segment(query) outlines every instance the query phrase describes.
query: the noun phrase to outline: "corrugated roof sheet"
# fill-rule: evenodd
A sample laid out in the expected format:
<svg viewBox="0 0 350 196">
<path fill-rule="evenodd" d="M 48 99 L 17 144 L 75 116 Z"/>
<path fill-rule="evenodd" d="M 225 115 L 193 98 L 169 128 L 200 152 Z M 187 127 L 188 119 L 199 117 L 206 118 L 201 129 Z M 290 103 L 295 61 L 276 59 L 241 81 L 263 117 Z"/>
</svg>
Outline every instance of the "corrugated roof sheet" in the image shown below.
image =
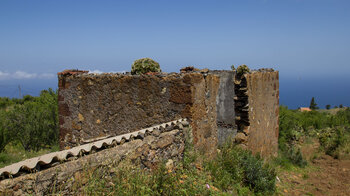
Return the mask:
<svg viewBox="0 0 350 196">
<path fill-rule="evenodd" d="M 54 152 L 29 159 L 10 165 L 0 169 L 0 176 L 10 176 L 15 175 L 21 171 L 22 169 L 31 171 L 39 166 L 47 165 L 53 162 L 61 161 L 65 161 L 69 157 L 73 156 L 76 157 L 83 153 L 87 153 L 94 149 L 99 149 L 105 146 L 111 146 L 115 144 L 120 144 L 122 140 L 128 141 L 132 138 L 138 137 L 140 134 L 144 134 L 147 132 L 151 132 L 157 129 L 164 128 L 181 123 L 187 122 L 186 118 L 173 121 L 154 126 L 134 132 L 121 135 L 86 144 L 74 147 L 70 149 L 56 152 Z"/>
</svg>

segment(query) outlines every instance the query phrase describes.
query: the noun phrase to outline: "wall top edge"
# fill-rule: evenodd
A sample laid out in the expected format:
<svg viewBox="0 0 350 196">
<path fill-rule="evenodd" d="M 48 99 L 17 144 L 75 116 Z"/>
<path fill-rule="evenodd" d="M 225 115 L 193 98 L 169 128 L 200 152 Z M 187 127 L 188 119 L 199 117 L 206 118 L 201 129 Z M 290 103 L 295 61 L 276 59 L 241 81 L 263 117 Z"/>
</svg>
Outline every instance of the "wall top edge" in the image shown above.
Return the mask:
<svg viewBox="0 0 350 196">
<path fill-rule="evenodd" d="M 236 73 L 236 71 L 234 70 L 214 70 L 204 69 L 200 70 L 198 69 L 185 72 L 181 71 L 180 73 L 174 72 L 167 73 L 165 72 L 157 73 L 159 72 L 152 72 L 140 75 L 133 75 L 129 72 L 113 72 L 107 73 L 109 72 L 103 73 L 89 73 L 89 71 L 84 70 L 72 69 L 68 69 L 61 72 L 56 73 L 60 77 L 78 76 L 91 77 L 102 77 L 109 76 L 113 77 L 124 76 L 130 76 L 134 77 L 149 76 L 163 77 L 174 76 L 180 77 L 183 76 L 187 74 L 197 73 L 206 75 L 207 74 L 216 74 L 225 72 L 228 73 Z M 252 71 L 247 74 L 259 73 L 264 72 L 264 73 L 269 72 L 279 72 L 269 68 L 261 68 L 263 69 L 254 70 L 250 70 Z"/>
</svg>

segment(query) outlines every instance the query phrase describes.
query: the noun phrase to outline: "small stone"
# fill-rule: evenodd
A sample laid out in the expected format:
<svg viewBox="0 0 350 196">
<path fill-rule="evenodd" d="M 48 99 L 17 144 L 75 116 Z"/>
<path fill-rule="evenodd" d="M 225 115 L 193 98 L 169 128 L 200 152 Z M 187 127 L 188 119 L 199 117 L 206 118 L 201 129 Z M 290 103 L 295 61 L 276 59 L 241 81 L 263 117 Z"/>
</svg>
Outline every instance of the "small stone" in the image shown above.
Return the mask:
<svg viewBox="0 0 350 196">
<path fill-rule="evenodd" d="M 58 161 L 53 163 L 52 162 L 51 167 L 54 167 L 60 164 L 60 162 Z"/>
<path fill-rule="evenodd" d="M 152 131 L 152 135 L 156 136 L 157 138 L 160 134 L 160 131 L 157 129 Z"/>
<path fill-rule="evenodd" d="M 235 142 L 238 143 L 246 143 L 248 138 L 247 137 L 245 134 L 240 132 L 241 133 L 238 133 L 235 137 Z"/>
<path fill-rule="evenodd" d="M 82 128 L 82 126 L 81 125 L 76 123 L 77 122 L 72 121 L 72 128 L 77 130 L 81 130 Z"/>
<path fill-rule="evenodd" d="M 180 123 L 179 123 L 173 128 L 182 130 L 183 129 L 183 125 Z"/>
<path fill-rule="evenodd" d="M 97 124 L 100 124 L 101 122 L 100 118 L 99 120 L 98 118 L 96 121 Z"/>
<path fill-rule="evenodd" d="M 168 132 L 172 130 L 173 130 L 173 126 L 166 126 L 165 129 L 166 132 Z"/>
<path fill-rule="evenodd" d="M 169 159 L 166 164 L 166 169 L 168 170 L 172 170 L 174 167 L 174 161 L 171 159 Z"/>
<path fill-rule="evenodd" d="M 155 158 L 156 154 L 156 151 L 154 150 L 150 150 L 148 154 L 148 159 L 151 160 L 154 158 Z"/>
<path fill-rule="evenodd" d="M 78 115 L 78 118 L 80 122 L 84 121 L 84 118 L 82 114 L 80 112 Z"/>
<path fill-rule="evenodd" d="M 109 182 L 108 184 L 110 187 L 114 187 L 115 185 L 113 182 Z"/>
<path fill-rule="evenodd" d="M 244 135 L 249 135 L 249 127 L 244 127 L 243 132 L 246 134 Z"/>
<path fill-rule="evenodd" d="M 18 184 L 14 186 L 13 189 L 15 191 L 19 190 L 19 189 L 22 187 Z"/>
<path fill-rule="evenodd" d="M 67 158 L 68 161 L 72 161 L 78 159 L 77 157 L 71 157 Z"/>
<path fill-rule="evenodd" d="M 180 154 L 184 152 L 185 148 L 185 144 L 181 144 L 178 150 L 179 155 Z"/>
<path fill-rule="evenodd" d="M 155 142 L 151 144 L 152 148 L 153 149 L 164 148 L 170 145 L 174 142 L 174 136 L 167 135 L 163 137 Z"/>
<path fill-rule="evenodd" d="M 164 87 L 161 92 L 161 94 L 165 94 L 167 90 L 168 89 Z"/>
<path fill-rule="evenodd" d="M 200 72 L 203 73 L 208 73 L 209 71 L 209 69 L 205 68 L 206 69 L 201 69 Z"/>
<path fill-rule="evenodd" d="M 242 149 L 247 150 L 248 148 L 246 144 L 240 143 L 242 144 L 238 144 L 238 147 Z"/>
<path fill-rule="evenodd" d="M 176 148 L 174 148 L 171 152 L 171 157 L 177 156 L 179 153 L 178 149 Z"/>
</svg>

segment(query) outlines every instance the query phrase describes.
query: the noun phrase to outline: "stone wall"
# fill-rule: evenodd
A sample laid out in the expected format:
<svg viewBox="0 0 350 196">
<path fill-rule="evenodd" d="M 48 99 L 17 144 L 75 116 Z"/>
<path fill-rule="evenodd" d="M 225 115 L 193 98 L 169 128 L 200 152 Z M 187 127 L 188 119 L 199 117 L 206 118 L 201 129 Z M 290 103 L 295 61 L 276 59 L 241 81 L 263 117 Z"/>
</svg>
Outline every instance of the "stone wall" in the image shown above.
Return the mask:
<svg viewBox="0 0 350 196">
<path fill-rule="evenodd" d="M 218 138 L 217 133 L 216 104 L 216 100 L 218 92 L 219 84 L 219 77 L 213 74 L 207 74 L 193 73 L 188 76 L 191 76 L 192 90 L 192 97 L 193 103 L 191 104 L 190 115 L 186 117 L 189 118 L 191 122 L 192 129 L 193 135 L 193 142 L 196 148 L 210 156 L 215 155 L 217 151 Z"/>
<path fill-rule="evenodd" d="M 249 122 L 250 124 L 247 131 L 248 135 L 248 139 L 247 144 L 248 148 L 254 152 L 254 153 L 258 153 L 264 157 L 273 156 L 277 156 L 278 145 L 279 123 L 279 73 L 276 71 L 257 71 L 246 75 L 247 83 L 247 91 L 249 106 Z"/>
<path fill-rule="evenodd" d="M 225 143 L 228 138 L 237 135 L 237 127 L 235 121 L 235 112 L 234 107 L 235 103 L 234 99 L 235 95 L 235 86 L 234 82 L 235 76 L 235 71 L 212 71 L 211 73 L 218 75 L 220 79 L 220 83 L 216 100 L 217 114 L 218 144 L 221 145 Z"/>
<path fill-rule="evenodd" d="M 69 148 L 100 139 L 132 132 L 148 127 L 170 121 L 186 118 L 189 123 L 179 124 L 154 131 L 128 141 L 117 143 L 115 147 L 102 149 L 98 152 L 89 151 L 88 156 L 76 157 L 63 163 L 57 162 L 45 166 L 42 171 L 17 177 L 0 181 L 0 193 L 19 195 L 26 194 L 43 195 L 53 191 L 57 187 L 68 194 L 74 182 L 81 180 L 82 170 L 86 168 L 93 168 L 111 165 L 117 165 L 122 159 L 127 158 L 145 168 L 154 169 L 159 162 L 166 160 L 171 163 L 175 163 L 182 158 L 186 139 L 190 139 L 196 149 L 205 153 L 209 157 L 215 156 L 218 144 L 223 144 L 231 135 L 235 142 L 248 149 L 265 157 L 276 156 L 278 148 L 279 80 L 278 72 L 270 70 L 261 70 L 239 75 L 234 71 L 221 71 L 195 70 L 191 68 L 178 74 L 135 75 L 123 74 L 89 74 L 84 71 L 70 70 L 58 73 L 59 83 L 59 93 L 58 97 L 60 132 L 60 144 L 62 149 Z"/>
<path fill-rule="evenodd" d="M 68 148 L 97 140 L 101 138 L 123 134 L 154 125 L 182 118 L 189 118 L 193 127 L 193 139 L 195 146 L 204 150 L 209 153 L 216 152 L 217 139 L 216 117 L 215 113 L 216 109 L 215 101 L 217 94 L 217 90 L 219 83 L 219 79 L 216 75 L 205 73 L 194 73 L 147 75 L 109 74 L 88 74 L 84 72 L 70 71 L 65 71 L 58 74 L 59 80 L 59 111 L 60 133 L 60 143 L 61 149 Z"/>
<path fill-rule="evenodd" d="M 59 104 L 60 142 L 61 148 L 69 148 L 106 137 L 118 135 L 134 131 L 143 128 L 181 118 L 187 118 L 190 122 L 193 129 L 193 143 L 199 149 L 211 155 L 215 155 L 218 144 L 222 144 L 232 136 L 239 143 L 255 152 L 268 156 L 276 154 L 277 150 L 278 128 L 278 115 L 279 99 L 278 72 L 270 70 L 260 70 L 238 76 L 235 71 L 219 71 L 199 70 L 190 68 L 182 70 L 182 73 L 147 75 L 109 74 L 89 74 L 79 71 L 66 71 L 59 74 Z"/>
</svg>

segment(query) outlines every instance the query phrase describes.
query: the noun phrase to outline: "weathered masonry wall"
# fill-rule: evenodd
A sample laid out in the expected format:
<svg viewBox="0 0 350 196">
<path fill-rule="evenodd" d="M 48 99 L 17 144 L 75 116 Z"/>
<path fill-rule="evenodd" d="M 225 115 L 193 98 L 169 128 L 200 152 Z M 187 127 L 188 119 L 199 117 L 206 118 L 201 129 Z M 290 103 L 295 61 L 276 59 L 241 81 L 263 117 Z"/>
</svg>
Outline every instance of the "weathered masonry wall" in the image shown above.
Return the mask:
<svg viewBox="0 0 350 196">
<path fill-rule="evenodd" d="M 149 75 L 105 74 L 90 74 L 73 71 L 59 72 L 59 110 L 60 132 L 60 144 L 61 148 L 68 148 L 97 140 L 100 138 L 118 135 L 130 132 L 157 124 L 183 118 L 187 118 L 191 120 L 191 125 L 193 129 L 193 141 L 196 146 L 210 153 L 215 153 L 215 149 L 217 141 L 216 115 L 214 114 L 216 110 L 215 100 L 219 83 L 219 78 L 215 75 L 211 74 L 193 73 L 179 74 Z"/>
<path fill-rule="evenodd" d="M 273 155 L 273 156 L 277 155 L 278 145 L 279 123 L 279 73 L 275 71 L 267 71 L 263 72 L 255 72 L 246 75 L 247 83 L 247 91 L 249 106 L 249 122 L 250 124 L 247 132 L 249 135 L 247 143 L 248 146 L 253 152 L 261 154 L 263 156 Z"/>
<path fill-rule="evenodd" d="M 217 114 L 218 144 L 220 145 L 224 144 L 227 138 L 235 136 L 237 133 L 237 127 L 235 121 L 235 112 L 234 108 L 235 100 L 234 102 L 235 92 L 235 87 L 234 83 L 235 73 L 234 71 L 212 71 L 211 73 L 218 75 L 220 78 L 220 83 L 217 97 L 216 101 L 217 109 Z"/>
<path fill-rule="evenodd" d="M 261 70 L 239 75 L 234 71 L 221 71 L 195 70 L 185 70 L 181 73 L 148 75 L 113 74 L 90 74 L 74 71 L 66 71 L 59 74 L 59 94 L 60 140 L 61 149 L 68 148 L 97 140 L 101 138 L 123 134 L 154 125 L 182 118 L 187 118 L 192 128 L 193 142 L 197 148 L 211 155 L 215 154 L 218 145 L 223 144 L 228 138 L 233 137 L 236 142 L 256 153 L 268 156 L 275 155 L 277 151 L 278 129 L 278 115 L 279 97 L 278 72 L 270 70 Z"/>
<path fill-rule="evenodd" d="M 59 73 L 59 93 L 58 102 L 59 106 L 60 144 L 62 149 L 69 148 L 63 151 L 51 153 L 17 163 L 0 169 L 0 193 L 15 195 L 31 194 L 44 195 L 58 189 L 69 195 L 75 183 L 85 183 L 84 169 L 91 169 L 113 165 L 117 166 L 119 162 L 126 159 L 147 169 L 156 168 L 160 162 L 166 161 L 167 165 L 173 165 L 183 158 L 183 154 L 186 142 L 193 142 L 195 148 L 205 153 L 209 157 L 216 155 L 218 144 L 222 144 L 230 138 L 239 145 L 263 156 L 268 157 L 276 155 L 278 150 L 279 80 L 278 72 L 266 69 L 244 73 L 232 71 L 220 71 L 198 70 L 190 67 L 182 70 L 181 74 L 171 74 L 153 73 L 156 75 L 102 74 L 89 74 L 85 71 L 70 70 Z"/>
</svg>

